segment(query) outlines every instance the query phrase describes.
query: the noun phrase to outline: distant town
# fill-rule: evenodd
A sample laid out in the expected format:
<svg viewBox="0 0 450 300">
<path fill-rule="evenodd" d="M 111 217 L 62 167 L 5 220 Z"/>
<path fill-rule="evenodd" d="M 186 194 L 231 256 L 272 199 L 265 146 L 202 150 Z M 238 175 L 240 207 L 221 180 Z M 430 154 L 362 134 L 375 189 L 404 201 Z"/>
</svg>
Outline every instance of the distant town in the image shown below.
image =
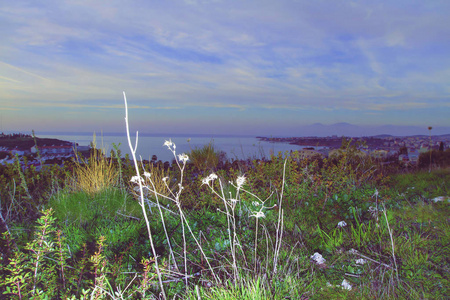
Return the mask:
<svg viewBox="0 0 450 300">
<path fill-rule="evenodd" d="M 4 165 L 14 163 L 16 157 L 19 157 L 19 162 L 22 167 L 27 167 L 34 166 L 39 169 L 44 164 L 55 164 L 62 165 L 67 160 L 75 156 L 75 151 L 80 152 L 87 152 L 91 148 L 87 146 L 80 146 L 67 141 L 57 140 L 59 139 L 35 138 L 28 134 L 17 133 L 9 134 L 0 133 L 0 164 Z M 22 158 L 27 156 L 27 161 Z"/>
<path fill-rule="evenodd" d="M 351 137 L 344 137 L 335 135 L 327 137 L 256 137 L 261 141 L 277 143 L 288 143 L 305 147 L 301 150 L 299 150 L 300 154 L 305 157 L 311 157 L 319 155 L 323 157 L 328 157 L 334 153 L 341 147 L 343 139 L 351 140 L 351 143 L 357 146 L 360 151 L 375 158 L 386 161 L 394 161 L 398 160 L 409 164 L 413 164 L 417 163 L 420 154 L 431 150 L 444 150 L 449 149 L 450 143 L 450 134 L 435 136 L 427 136 L 423 135 L 399 137 L 387 135 L 383 135 L 353 138 Z"/>
</svg>

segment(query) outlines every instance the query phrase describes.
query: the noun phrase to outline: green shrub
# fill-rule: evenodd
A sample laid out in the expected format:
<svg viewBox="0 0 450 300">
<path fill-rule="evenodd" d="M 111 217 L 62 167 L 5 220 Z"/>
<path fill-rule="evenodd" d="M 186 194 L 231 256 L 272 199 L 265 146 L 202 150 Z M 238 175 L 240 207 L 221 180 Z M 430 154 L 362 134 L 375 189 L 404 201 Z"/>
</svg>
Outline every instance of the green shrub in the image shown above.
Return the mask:
<svg viewBox="0 0 450 300">
<path fill-rule="evenodd" d="M 100 236 L 105 236 L 108 246 L 108 250 L 107 254 L 112 254 L 115 250 L 119 250 L 126 246 L 133 240 L 138 240 L 144 224 L 141 220 L 142 212 L 140 207 L 136 200 L 135 201 L 125 189 L 111 188 L 92 194 L 83 191 L 73 192 L 62 191 L 53 196 L 47 205 L 54 209 L 58 224 L 62 229 L 63 233 L 72 252 L 74 254 L 81 250 L 84 243 L 97 241 Z"/>
<path fill-rule="evenodd" d="M 430 163 L 432 168 L 445 168 L 450 166 L 450 149 L 445 150 L 447 151 L 440 151 L 434 150 L 425 152 L 420 154 L 419 157 L 418 162 L 417 164 L 419 168 L 424 169 L 429 169 L 430 167 Z M 431 164 L 430 161 L 430 157 L 431 159 Z"/>
</svg>

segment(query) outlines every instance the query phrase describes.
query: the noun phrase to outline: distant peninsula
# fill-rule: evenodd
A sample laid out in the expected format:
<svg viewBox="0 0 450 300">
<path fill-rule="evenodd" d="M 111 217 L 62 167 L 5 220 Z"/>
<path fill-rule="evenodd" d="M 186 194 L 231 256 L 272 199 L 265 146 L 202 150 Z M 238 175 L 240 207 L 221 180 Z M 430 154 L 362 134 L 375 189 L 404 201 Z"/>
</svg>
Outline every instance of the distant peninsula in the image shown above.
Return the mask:
<svg viewBox="0 0 450 300">
<path fill-rule="evenodd" d="M 37 144 L 38 147 L 57 145 L 62 146 L 62 145 L 73 146 L 71 142 L 50 138 L 40 138 L 36 137 L 36 141 L 31 135 L 19 133 L 9 134 L 5 134 L 1 133 L 0 136 L 0 148 L 9 149 L 25 150 L 29 150 Z"/>
</svg>

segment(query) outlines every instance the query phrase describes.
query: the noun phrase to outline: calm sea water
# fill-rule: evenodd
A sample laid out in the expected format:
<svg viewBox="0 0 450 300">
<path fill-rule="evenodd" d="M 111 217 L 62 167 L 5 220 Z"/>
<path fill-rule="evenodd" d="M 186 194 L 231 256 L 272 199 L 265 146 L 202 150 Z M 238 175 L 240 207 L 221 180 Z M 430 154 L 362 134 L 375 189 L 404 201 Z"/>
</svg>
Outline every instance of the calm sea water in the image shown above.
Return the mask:
<svg viewBox="0 0 450 300">
<path fill-rule="evenodd" d="M 212 142 L 216 150 L 225 151 L 229 160 L 237 159 L 258 158 L 269 157 L 271 153 L 275 153 L 301 149 L 303 147 L 284 143 L 272 143 L 260 141 L 254 137 L 200 137 L 178 136 L 174 138 L 157 136 L 140 136 L 138 142 L 137 155 L 142 157 L 142 159 L 151 159 L 152 155 L 156 155 L 158 160 L 167 161 L 173 160 L 173 154 L 163 145 L 165 141 L 171 139 L 176 145 L 177 154 L 186 153 L 197 147 L 200 148 Z M 131 155 L 126 136 L 112 135 L 96 136 L 97 147 L 106 149 L 108 154 L 113 148 L 113 143 L 119 145 L 123 157 L 127 154 Z M 54 138 L 77 143 L 81 146 L 88 146 L 93 140 L 93 135 L 51 135 L 37 134 L 41 138 Z M 135 138 L 132 137 L 133 146 Z"/>
</svg>

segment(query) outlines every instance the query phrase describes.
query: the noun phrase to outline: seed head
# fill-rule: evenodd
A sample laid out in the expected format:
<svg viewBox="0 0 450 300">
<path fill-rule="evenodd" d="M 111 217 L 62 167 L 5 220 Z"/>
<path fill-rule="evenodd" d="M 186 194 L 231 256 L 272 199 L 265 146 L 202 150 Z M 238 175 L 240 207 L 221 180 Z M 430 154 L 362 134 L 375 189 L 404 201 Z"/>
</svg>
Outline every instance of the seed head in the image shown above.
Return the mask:
<svg viewBox="0 0 450 300">
<path fill-rule="evenodd" d="M 241 185 L 244 185 L 246 180 L 245 176 L 238 176 L 236 180 L 237 186 L 239 188 L 243 186 Z"/>
</svg>

